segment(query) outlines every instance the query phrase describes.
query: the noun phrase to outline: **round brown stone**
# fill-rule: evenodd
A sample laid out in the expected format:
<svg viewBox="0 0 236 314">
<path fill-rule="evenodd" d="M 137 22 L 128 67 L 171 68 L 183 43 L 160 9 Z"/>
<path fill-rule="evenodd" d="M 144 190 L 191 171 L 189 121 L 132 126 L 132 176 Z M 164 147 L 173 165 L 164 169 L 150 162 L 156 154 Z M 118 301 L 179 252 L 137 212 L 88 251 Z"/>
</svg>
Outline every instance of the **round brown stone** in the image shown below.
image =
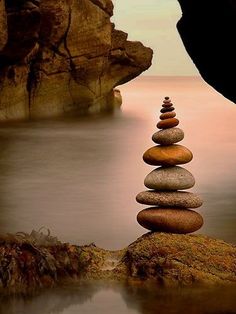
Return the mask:
<svg viewBox="0 0 236 314">
<path fill-rule="evenodd" d="M 148 164 L 156 166 L 160 165 L 167 166 L 171 166 L 188 163 L 189 162 L 193 159 L 193 155 L 191 151 L 182 145 L 174 144 L 175 145 L 165 146 L 156 146 L 152 147 L 145 152 L 143 156 L 143 160 Z"/>
<path fill-rule="evenodd" d="M 162 108 L 160 111 L 161 113 L 170 112 L 175 110 L 175 108 L 171 106 L 171 107 L 166 108 Z"/>
<path fill-rule="evenodd" d="M 170 118 L 168 119 L 162 120 L 158 122 L 157 127 L 157 128 L 162 129 L 166 129 L 175 127 L 179 125 L 179 120 L 175 118 Z"/>
<path fill-rule="evenodd" d="M 184 133 L 181 129 L 177 128 L 171 128 L 167 129 L 161 130 L 153 134 L 152 139 L 155 143 L 163 145 L 169 145 L 180 142 L 184 137 Z"/>
<path fill-rule="evenodd" d="M 202 227 L 203 223 L 203 219 L 201 215 L 194 211 L 186 209 L 182 209 L 164 208 L 153 207 L 153 208 L 144 209 L 138 214 L 137 219 L 138 223 L 145 228 L 152 231 L 164 232 L 181 234 L 185 234 L 194 232 L 198 230 Z"/>
<path fill-rule="evenodd" d="M 170 118 L 174 118 L 176 115 L 177 114 L 173 111 L 171 112 L 167 112 L 160 115 L 160 119 L 163 120 Z"/>
<path fill-rule="evenodd" d="M 169 108 L 173 106 L 174 105 L 170 102 L 171 103 L 165 103 L 161 106 L 164 108 Z"/>
<path fill-rule="evenodd" d="M 185 190 L 193 187 L 195 183 L 195 180 L 193 176 L 189 171 L 184 168 L 177 166 L 173 166 L 175 167 L 160 167 L 154 170 L 145 177 L 144 183 L 147 188 L 156 190 L 161 191 L 170 191 Z"/>
<path fill-rule="evenodd" d="M 153 205 L 163 207 L 170 207 L 197 208 L 202 206 L 203 202 L 199 195 L 193 193 L 187 192 L 178 191 L 176 192 L 169 192 L 149 191 L 145 191 L 140 193 L 139 193 L 136 198 L 137 202 L 142 204 L 149 205 Z"/>
<path fill-rule="evenodd" d="M 166 103 L 170 103 L 171 101 L 172 100 L 168 97 L 165 97 L 164 101 L 162 102 Z"/>
</svg>

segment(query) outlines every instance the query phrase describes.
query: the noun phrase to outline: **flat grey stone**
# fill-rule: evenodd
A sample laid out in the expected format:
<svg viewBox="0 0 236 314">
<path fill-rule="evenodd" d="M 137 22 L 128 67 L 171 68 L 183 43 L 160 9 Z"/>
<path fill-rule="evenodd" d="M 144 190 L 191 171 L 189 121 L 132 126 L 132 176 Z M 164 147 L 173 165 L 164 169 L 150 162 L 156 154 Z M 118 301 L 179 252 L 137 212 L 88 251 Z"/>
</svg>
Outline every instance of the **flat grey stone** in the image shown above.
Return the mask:
<svg viewBox="0 0 236 314">
<path fill-rule="evenodd" d="M 184 137 L 184 131 L 179 128 L 171 128 L 163 130 L 154 133 L 152 139 L 155 143 L 163 145 L 170 145 L 182 141 Z"/>
<path fill-rule="evenodd" d="M 176 192 L 167 192 L 149 191 L 145 191 L 140 193 L 139 193 L 136 198 L 137 202 L 142 203 L 140 204 L 153 205 L 163 207 L 172 207 L 193 208 L 197 208 L 199 207 L 204 203 L 199 195 L 193 193 L 180 191 Z"/>
<path fill-rule="evenodd" d="M 195 183 L 195 180 L 192 174 L 187 170 L 181 167 L 177 166 L 172 166 L 174 167 L 160 167 L 154 170 L 149 174 L 147 176 L 145 179 L 144 183 L 147 188 L 163 191 L 170 191 L 183 190 L 188 189 L 193 187 Z"/>
</svg>

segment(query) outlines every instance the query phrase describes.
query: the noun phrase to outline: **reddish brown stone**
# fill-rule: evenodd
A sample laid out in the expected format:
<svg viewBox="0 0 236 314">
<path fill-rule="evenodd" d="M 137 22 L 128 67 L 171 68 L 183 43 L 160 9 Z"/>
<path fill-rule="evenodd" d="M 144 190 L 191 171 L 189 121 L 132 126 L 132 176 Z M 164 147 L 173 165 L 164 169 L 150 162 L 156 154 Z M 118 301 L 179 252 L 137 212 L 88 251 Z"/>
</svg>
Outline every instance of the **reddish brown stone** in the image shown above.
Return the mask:
<svg viewBox="0 0 236 314">
<path fill-rule="evenodd" d="M 175 110 L 175 108 L 171 106 L 172 107 L 166 108 L 162 108 L 160 111 L 161 113 L 170 112 Z"/>
<path fill-rule="evenodd" d="M 171 99 L 169 97 L 165 97 L 165 101 L 164 99 L 163 103 L 171 103 Z"/>
<path fill-rule="evenodd" d="M 179 125 L 179 120 L 175 118 L 168 118 L 170 119 L 166 119 L 158 122 L 157 127 L 159 129 L 166 129 L 175 127 Z"/>
<path fill-rule="evenodd" d="M 145 228 L 152 231 L 164 232 L 181 234 L 185 234 L 194 232 L 198 230 L 202 227 L 203 223 L 203 219 L 201 215 L 196 212 L 191 210 L 178 208 L 179 209 L 169 208 L 163 208 L 154 207 L 145 209 L 140 212 L 137 217 L 138 223 Z"/>
<path fill-rule="evenodd" d="M 164 120 L 170 118 L 174 118 L 176 115 L 177 114 L 173 111 L 171 112 L 162 113 L 159 118 L 162 120 Z"/>
<path fill-rule="evenodd" d="M 149 149 L 144 153 L 143 158 L 143 159 L 147 164 L 154 165 L 172 166 L 187 163 L 191 161 L 193 157 L 193 155 L 191 151 L 185 147 L 181 145 L 173 144 L 175 145 L 165 146 L 155 146 Z"/>
<path fill-rule="evenodd" d="M 174 105 L 170 102 L 171 103 L 165 103 L 161 106 L 164 108 L 169 108 L 173 106 Z"/>
</svg>

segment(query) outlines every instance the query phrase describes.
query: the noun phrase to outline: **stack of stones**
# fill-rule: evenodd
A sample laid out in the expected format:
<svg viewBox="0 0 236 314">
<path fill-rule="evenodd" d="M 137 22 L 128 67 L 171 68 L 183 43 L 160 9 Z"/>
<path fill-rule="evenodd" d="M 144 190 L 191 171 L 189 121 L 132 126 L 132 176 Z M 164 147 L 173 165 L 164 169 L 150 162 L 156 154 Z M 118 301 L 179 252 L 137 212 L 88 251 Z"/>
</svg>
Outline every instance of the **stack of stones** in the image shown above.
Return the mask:
<svg viewBox="0 0 236 314">
<path fill-rule="evenodd" d="M 202 215 L 188 208 L 197 208 L 201 206 L 203 202 L 199 196 L 193 193 L 182 191 L 193 187 L 195 183 L 193 175 L 186 169 L 177 165 L 185 164 L 191 161 L 193 156 L 190 150 L 183 146 L 176 144 L 184 139 L 184 133 L 180 128 L 176 128 L 180 122 L 176 117 L 175 109 L 172 104 L 170 98 L 166 97 L 162 106 L 160 120 L 156 127 L 161 130 L 153 135 L 152 140 L 158 145 L 149 149 L 144 153 L 143 158 L 147 164 L 159 167 L 146 176 L 144 185 L 151 190 L 142 192 L 137 195 L 137 202 L 142 204 L 155 206 L 143 210 L 139 213 L 137 219 L 140 225 L 149 230 L 154 231 L 184 234 L 194 232 L 201 228 L 203 224 L 203 220 Z"/>
</svg>

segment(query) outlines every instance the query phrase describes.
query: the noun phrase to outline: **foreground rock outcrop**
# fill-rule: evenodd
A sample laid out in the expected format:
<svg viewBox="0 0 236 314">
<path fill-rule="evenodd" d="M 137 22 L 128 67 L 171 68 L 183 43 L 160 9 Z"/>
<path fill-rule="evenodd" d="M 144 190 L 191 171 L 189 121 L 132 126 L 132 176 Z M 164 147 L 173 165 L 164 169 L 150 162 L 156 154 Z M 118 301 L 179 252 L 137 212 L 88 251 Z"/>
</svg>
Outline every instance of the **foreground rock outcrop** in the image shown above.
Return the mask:
<svg viewBox="0 0 236 314">
<path fill-rule="evenodd" d="M 236 247 L 222 241 L 199 235 L 178 235 L 162 233 L 148 233 L 123 250 L 113 252 L 98 248 L 93 244 L 81 247 L 60 242 L 55 238 L 33 231 L 31 235 L 22 234 L 5 236 L 0 238 L 0 291 L 13 293 L 30 292 L 39 288 L 55 286 L 63 282 L 96 279 L 128 280 L 143 281 L 150 280 L 164 286 L 201 284 L 206 285 L 227 285 L 236 284 Z"/>
<path fill-rule="evenodd" d="M 111 0 L 29 0 L 0 0 L 0 120 L 8 120 L 58 116 L 67 113 L 92 113 L 113 109 L 114 105 L 121 102 L 120 94 L 114 91 L 115 86 L 125 83 L 134 78 L 150 67 L 153 53 L 151 49 L 145 47 L 139 42 L 133 42 L 127 41 L 127 34 L 121 31 L 115 30 L 114 25 L 110 19 L 113 14 L 113 5 Z"/>
<path fill-rule="evenodd" d="M 181 6 L 183 13 L 182 19 L 178 22 L 177 27 L 187 51 L 193 60 L 203 78 L 218 91 L 232 101 L 236 103 L 236 85 L 234 77 L 236 70 L 236 50 L 235 41 L 236 19 L 236 5 L 235 1 L 229 0 L 219 0 L 215 1 L 207 0 L 178 0 Z"/>
</svg>

